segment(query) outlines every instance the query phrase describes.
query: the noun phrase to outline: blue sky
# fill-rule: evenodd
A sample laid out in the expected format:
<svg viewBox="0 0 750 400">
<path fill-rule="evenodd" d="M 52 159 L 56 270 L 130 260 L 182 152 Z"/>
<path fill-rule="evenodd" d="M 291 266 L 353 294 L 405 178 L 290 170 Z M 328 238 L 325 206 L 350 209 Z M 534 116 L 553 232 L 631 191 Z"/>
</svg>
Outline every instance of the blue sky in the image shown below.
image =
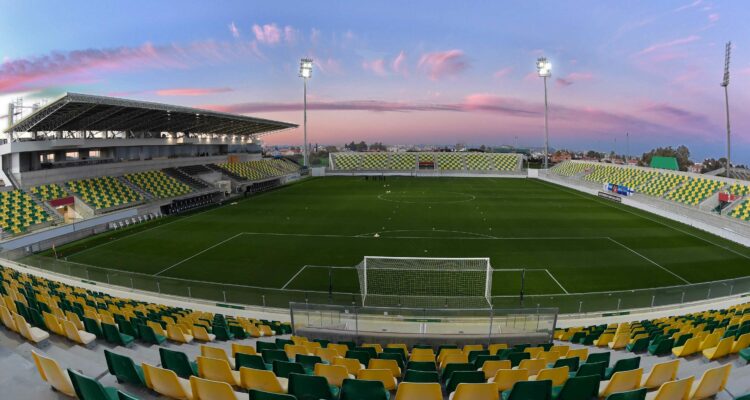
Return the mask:
<svg viewBox="0 0 750 400">
<path fill-rule="evenodd" d="M 90 2 L 1 2 L 0 27 L 0 102 L 22 95 L 29 98 L 52 97 L 70 90 L 211 108 L 301 123 L 302 81 L 296 76 L 300 56 L 315 58 L 315 73 L 309 84 L 309 136 L 313 142 L 336 144 L 357 140 L 423 144 L 515 144 L 538 146 L 543 143 L 543 85 L 534 72 L 534 59 L 543 54 L 553 62 L 553 76 L 549 82 L 550 110 L 550 140 L 552 147 L 625 152 L 625 133 L 630 132 L 632 154 L 658 146 L 688 144 L 695 158 L 724 155 L 725 127 L 722 79 L 724 43 L 734 41 L 730 93 L 735 161 L 750 163 L 750 118 L 744 111 L 750 85 L 749 7 L 743 1 L 677 1 L 467 2 L 429 1 L 223 2 L 172 1 Z M 300 129 L 267 138 L 268 143 L 300 143 Z"/>
</svg>

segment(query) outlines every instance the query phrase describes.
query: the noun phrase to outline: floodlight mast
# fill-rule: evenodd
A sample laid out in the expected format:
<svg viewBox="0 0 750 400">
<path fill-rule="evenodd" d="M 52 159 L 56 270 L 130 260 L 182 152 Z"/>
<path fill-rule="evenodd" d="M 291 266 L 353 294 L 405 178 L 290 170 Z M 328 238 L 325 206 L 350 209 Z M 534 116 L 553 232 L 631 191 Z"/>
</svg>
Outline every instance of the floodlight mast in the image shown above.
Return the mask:
<svg viewBox="0 0 750 400">
<path fill-rule="evenodd" d="M 300 61 L 300 66 L 299 77 L 303 78 L 304 85 L 303 100 L 304 105 L 303 108 L 304 118 L 303 126 L 304 133 L 303 142 L 303 165 L 309 168 L 308 157 L 307 124 L 307 81 L 312 77 L 313 60 L 310 58 L 302 58 Z"/>
<path fill-rule="evenodd" d="M 726 177 L 731 179 L 731 140 L 730 119 L 728 97 L 728 88 L 730 75 L 729 74 L 729 68 L 731 52 L 731 41 L 726 43 L 725 56 L 725 63 L 723 80 L 720 86 L 724 87 L 725 95 L 726 119 L 727 141 Z"/>
<path fill-rule="evenodd" d="M 538 71 L 538 75 L 543 78 L 544 82 L 544 94 L 545 112 L 544 116 L 545 118 L 545 136 L 544 159 L 544 170 L 548 169 L 549 147 L 548 120 L 548 107 L 547 84 L 547 78 L 551 76 L 551 64 L 546 57 L 541 57 L 537 59 L 536 67 Z"/>
</svg>

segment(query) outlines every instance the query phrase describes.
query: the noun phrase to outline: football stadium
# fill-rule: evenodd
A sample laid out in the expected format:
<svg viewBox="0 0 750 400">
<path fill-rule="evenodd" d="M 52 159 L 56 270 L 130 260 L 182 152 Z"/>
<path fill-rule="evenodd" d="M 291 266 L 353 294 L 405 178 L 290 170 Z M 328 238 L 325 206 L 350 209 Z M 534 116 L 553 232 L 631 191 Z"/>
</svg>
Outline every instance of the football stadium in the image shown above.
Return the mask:
<svg viewBox="0 0 750 400">
<path fill-rule="evenodd" d="M 93 4 L 64 10 L 50 3 L 44 15 L 80 13 L 62 25 L 77 33 L 19 47 L 9 40 L 0 69 L 0 124 L 0 399 L 360 400 L 511 400 L 750 399 L 750 185 L 748 119 L 729 101 L 744 101 L 747 93 L 730 93 L 730 61 L 740 63 L 733 87 L 748 87 L 748 58 L 717 42 L 748 31 L 728 21 L 749 14 L 737 5 L 700 2 L 639 5 L 652 16 L 642 20 L 628 11 L 617 17 L 591 4 L 592 12 L 624 23 L 619 29 L 583 24 L 591 51 L 565 49 L 558 44 L 568 30 L 533 45 L 500 44 L 518 63 L 488 74 L 503 96 L 473 89 L 472 76 L 485 68 L 482 50 L 425 51 L 426 33 L 439 28 L 452 31 L 451 39 L 431 38 L 442 46 L 456 40 L 482 41 L 469 22 L 486 23 L 496 4 L 459 9 L 447 3 L 433 15 L 416 3 L 407 29 L 394 17 L 391 36 L 415 42 L 412 49 L 379 53 L 366 13 L 382 22 L 393 16 L 385 5 L 367 5 L 367 12 L 339 3 L 330 16 L 310 15 L 313 26 L 299 21 L 292 5 L 254 5 L 274 23 L 247 23 L 249 3 L 214 11 L 186 4 L 179 18 L 165 14 L 168 1 L 148 11 L 125 5 L 117 17 Z M 627 80 L 605 82 L 594 66 L 609 59 L 604 47 L 628 54 L 629 77 L 654 80 L 647 90 Z M 594 93 L 603 88 L 634 100 L 628 112 L 607 108 Z M 539 22 L 570 13 L 556 5 L 539 16 L 519 4 L 507 4 L 526 22 Z M 630 33 L 652 29 L 652 34 L 681 32 L 679 26 L 701 27 L 697 34 L 662 42 Z M 507 25 L 487 30 L 537 43 L 537 35 L 521 33 L 519 22 L 505 17 Z M 110 25 L 96 38 L 72 23 L 104 16 Z M 118 45 L 125 32 L 149 39 L 142 46 Z M 674 63 L 676 78 L 656 82 L 664 62 Z M 10 12 L 22 22 L 40 3 Z M 711 104 L 687 103 L 715 88 Z M 338 30 L 338 18 L 359 23 L 358 29 Z M 228 40 L 217 39 L 212 25 L 218 18 Z M 707 68 L 697 61 L 716 56 L 724 62 Z M 253 64 L 252 72 L 236 70 L 235 60 Z M 445 98 L 465 89 L 470 95 L 454 102 Z M 190 21 L 196 32 L 178 29 Z M 441 24 L 461 15 L 455 26 Z"/>
</svg>

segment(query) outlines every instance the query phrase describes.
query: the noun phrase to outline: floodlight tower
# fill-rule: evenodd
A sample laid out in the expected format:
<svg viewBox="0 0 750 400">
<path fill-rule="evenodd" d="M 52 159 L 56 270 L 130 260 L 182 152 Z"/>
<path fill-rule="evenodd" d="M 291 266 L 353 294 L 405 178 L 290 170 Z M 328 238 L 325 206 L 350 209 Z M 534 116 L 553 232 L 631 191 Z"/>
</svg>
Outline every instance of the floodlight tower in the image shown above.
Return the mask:
<svg viewBox="0 0 750 400">
<path fill-rule="evenodd" d="M 544 92 L 545 114 L 544 113 L 545 121 L 545 137 L 544 160 L 544 169 L 548 169 L 549 144 L 548 125 L 548 107 L 547 84 L 547 78 L 551 76 L 551 64 L 546 57 L 541 57 L 537 59 L 536 67 L 537 67 L 539 77 L 542 77 L 544 81 Z"/>
<path fill-rule="evenodd" d="M 308 152 L 307 129 L 307 81 L 312 77 L 313 60 L 310 58 L 302 58 L 300 61 L 300 66 L 299 77 L 303 78 L 304 86 L 303 103 L 304 101 L 304 133 L 303 164 L 305 167 L 309 167 L 308 160 Z"/>
<path fill-rule="evenodd" d="M 731 170 L 730 172 L 731 164 L 731 158 L 730 121 L 728 97 L 729 73 L 729 68 L 731 52 L 731 41 L 727 42 L 725 52 L 725 63 L 723 80 L 720 86 L 724 87 L 725 95 L 726 118 L 727 140 L 727 150 L 726 173 L 726 178 L 731 178 Z"/>
</svg>

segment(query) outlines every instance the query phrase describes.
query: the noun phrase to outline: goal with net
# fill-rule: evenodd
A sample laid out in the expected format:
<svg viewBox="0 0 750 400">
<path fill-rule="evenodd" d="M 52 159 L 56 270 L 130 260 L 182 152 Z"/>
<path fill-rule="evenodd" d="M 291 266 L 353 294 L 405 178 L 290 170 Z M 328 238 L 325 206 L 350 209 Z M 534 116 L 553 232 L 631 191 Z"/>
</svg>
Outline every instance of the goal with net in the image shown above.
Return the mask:
<svg viewBox="0 0 750 400">
<path fill-rule="evenodd" d="M 406 257 L 381 257 L 367 256 L 356 266 L 358 275 L 363 306 L 390 307 L 443 308 L 487 308 L 491 306 L 492 270 L 489 258 L 428 258 Z"/>
</svg>

